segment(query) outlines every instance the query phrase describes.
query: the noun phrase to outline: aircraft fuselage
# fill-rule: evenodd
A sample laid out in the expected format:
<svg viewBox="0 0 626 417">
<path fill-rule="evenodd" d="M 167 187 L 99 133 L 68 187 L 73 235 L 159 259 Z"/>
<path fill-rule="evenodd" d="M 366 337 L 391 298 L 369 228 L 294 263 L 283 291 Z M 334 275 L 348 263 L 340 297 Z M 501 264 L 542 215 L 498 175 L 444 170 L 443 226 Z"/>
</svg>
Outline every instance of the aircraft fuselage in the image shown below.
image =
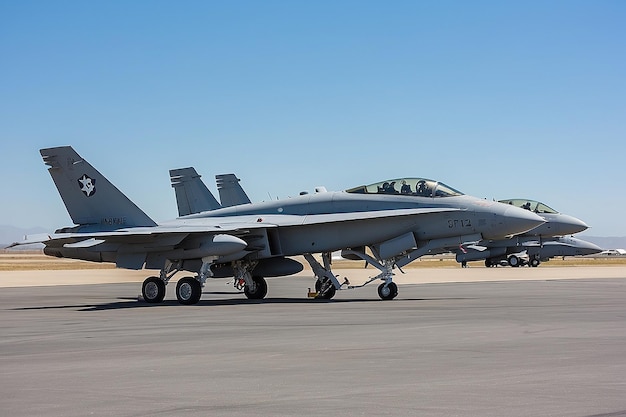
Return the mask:
<svg viewBox="0 0 626 417">
<path fill-rule="evenodd" d="M 370 195 L 341 192 L 326 192 L 295 197 L 289 199 L 237 206 L 181 217 L 179 221 L 193 223 L 212 220 L 217 218 L 223 221 L 228 217 L 247 218 L 252 222 L 275 224 L 277 239 L 283 255 L 333 251 L 361 245 L 365 242 L 378 243 L 409 232 L 414 233 L 416 241 L 420 241 L 479 233 L 485 238 L 501 238 L 520 230 L 521 221 L 536 222 L 535 216 L 521 209 L 496 202 L 480 199 L 466 195 L 442 198 L 395 195 Z M 306 224 L 307 218 L 314 216 L 336 216 L 340 214 L 351 214 L 343 221 Z M 302 216 L 303 223 L 299 225 L 281 226 L 281 218 L 291 216 Z M 422 213 L 399 215 L 393 213 L 403 210 L 422 209 Z M 389 216 L 374 218 L 367 216 L 368 212 L 388 212 Z M 516 219 L 511 214 L 522 216 Z"/>
</svg>

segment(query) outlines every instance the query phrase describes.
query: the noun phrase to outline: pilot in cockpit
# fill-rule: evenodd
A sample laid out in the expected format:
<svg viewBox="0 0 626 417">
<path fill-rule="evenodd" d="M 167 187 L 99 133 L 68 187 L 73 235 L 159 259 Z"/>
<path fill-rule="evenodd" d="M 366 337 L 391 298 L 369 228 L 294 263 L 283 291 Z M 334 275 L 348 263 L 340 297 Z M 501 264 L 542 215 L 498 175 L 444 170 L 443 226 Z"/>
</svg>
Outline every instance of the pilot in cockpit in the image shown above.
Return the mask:
<svg viewBox="0 0 626 417">
<path fill-rule="evenodd" d="M 402 180 L 402 184 L 400 192 L 402 194 L 410 194 L 411 192 L 411 187 L 410 185 L 406 183 L 406 180 Z"/>
<path fill-rule="evenodd" d="M 395 182 L 384 182 L 381 189 L 381 187 L 378 188 L 378 193 L 391 194 L 396 194 L 398 193 L 396 189 L 395 188 Z"/>
<path fill-rule="evenodd" d="M 416 188 L 416 194 L 422 196 L 427 196 L 428 192 L 428 188 L 425 181 L 423 180 L 421 180 L 417 183 Z"/>
</svg>

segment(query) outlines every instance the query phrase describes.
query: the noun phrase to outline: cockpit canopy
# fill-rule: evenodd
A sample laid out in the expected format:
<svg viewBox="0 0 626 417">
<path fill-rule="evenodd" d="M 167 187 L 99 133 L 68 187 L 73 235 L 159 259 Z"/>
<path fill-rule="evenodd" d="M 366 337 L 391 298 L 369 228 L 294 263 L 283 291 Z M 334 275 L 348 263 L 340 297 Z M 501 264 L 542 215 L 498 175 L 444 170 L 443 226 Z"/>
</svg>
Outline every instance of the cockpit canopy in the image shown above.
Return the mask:
<svg viewBox="0 0 626 417">
<path fill-rule="evenodd" d="M 501 203 L 508 204 L 528 210 L 537 213 L 558 214 L 558 212 L 546 205 L 540 202 L 532 200 L 524 199 L 509 199 L 507 200 L 500 200 Z"/>
<path fill-rule="evenodd" d="M 419 178 L 400 178 L 379 182 L 365 186 L 361 186 L 346 190 L 347 193 L 370 194 L 392 194 L 412 196 L 431 197 L 448 197 L 464 195 L 464 194 L 450 187 L 443 183 L 427 179 Z"/>
</svg>

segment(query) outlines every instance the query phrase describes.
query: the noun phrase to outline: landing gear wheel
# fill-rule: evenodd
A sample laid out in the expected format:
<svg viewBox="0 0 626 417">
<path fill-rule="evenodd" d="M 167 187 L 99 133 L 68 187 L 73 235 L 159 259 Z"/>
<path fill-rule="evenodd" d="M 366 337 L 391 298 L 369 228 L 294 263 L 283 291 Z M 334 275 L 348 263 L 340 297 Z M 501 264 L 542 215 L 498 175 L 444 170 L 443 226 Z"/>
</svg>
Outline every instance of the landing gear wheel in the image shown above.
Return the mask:
<svg viewBox="0 0 626 417">
<path fill-rule="evenodd" d="M 142 295 L 144 300 L 148 303 L 159 303 L 163 301 L 166 292 L 165 285 L 164 281 L 157 277 L 149 277 L 143 282 L 142 287 Z"/>
<path fill-rule="evenodd" d="M 484 264 L 485 262 L 485 267 L 490 268 L 488 267 L 493 267 L 494 265 L 491 260 L 492 259 L 486 258 Z"/>
<path fill-rule="evenodd" d="M 511 255 L 508 259 L 508 262 L 511 267 L 518 267 L 520 266 L 520 262 L 519 258 L 515 255 Z"/>
<path fill-rule="evenodd" d="M 540 263 L 540 260 L 536 258 L 532 258 L 534 259 L 531 259 L 529 264 L 530 264 L 531 267 L 538 267 Z"/>
<path fill-rule="evenodd" d="M 190 277 L 186 277 L 179 280 L 176 287 L 176 295 L 178 300 L 180 304 L 187 305 L 197 304 L 201 297 L 202 292 L 202 288 L 200 282 L 194 278 Z"/>
<path fill-rule="evenodd" d="M 267 284 L 264 278 L 259 276 L 254 276 L 256 277 L 252 277 L 253 283 L 254 281 L 254 285 L 251 289 L 247 284 L 244 288 L 244 293 L 248 299 L 263 299 L 267 294 Z"/>
<path fill-rule="evenodd" d="M 397 285 L 393 282 L 391 282 L 387 284 L 384 283 L 379 285 L 378 289 L 378 293 L 379 297 L 383 300 L 391 300 L 395 298 L 398 294 L 398 290 Z"/>
<path fill-rule="evenodd" d="M 323 281 L 318 279 L 315 284 L 315 288 L 318 295 L 315 297 L 318 299 L 326 299 L 328 300 L 333 298 L 336 294 L 336 289 L 334 285 L 330 279 L 326 278 Z"/>
</svg>

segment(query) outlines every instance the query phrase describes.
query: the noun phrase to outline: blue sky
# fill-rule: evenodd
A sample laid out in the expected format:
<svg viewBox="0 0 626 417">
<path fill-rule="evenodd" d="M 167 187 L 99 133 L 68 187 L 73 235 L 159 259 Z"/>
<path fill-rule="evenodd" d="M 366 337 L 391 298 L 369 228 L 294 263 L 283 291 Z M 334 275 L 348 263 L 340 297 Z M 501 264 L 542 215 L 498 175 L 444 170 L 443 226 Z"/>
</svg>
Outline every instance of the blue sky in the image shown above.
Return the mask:
<svg viewBox="0 0 626 417">
<path fill-rule="evenodd" d="M 626 1 L 428 1 L 314 1 L 0 1 L 0 142 L 3 203 L 0 207 L 0 224 L 53 228 L 72 224 L 37 151 L 46 146 L 71 145 L 157 221 L 174 218 L 177 210 L 167 170 L 194 165 L 212 190 L 214 174 L 236 172 L 253 201 L 292 196 L 321 184 L 334 191 L 403 175 L 438 179 L 466 193 L 490 199 L 533 198 L 582 219 L 592 226 L 587 235 L 626 236 L 626 143 Z"/>
</svg>

